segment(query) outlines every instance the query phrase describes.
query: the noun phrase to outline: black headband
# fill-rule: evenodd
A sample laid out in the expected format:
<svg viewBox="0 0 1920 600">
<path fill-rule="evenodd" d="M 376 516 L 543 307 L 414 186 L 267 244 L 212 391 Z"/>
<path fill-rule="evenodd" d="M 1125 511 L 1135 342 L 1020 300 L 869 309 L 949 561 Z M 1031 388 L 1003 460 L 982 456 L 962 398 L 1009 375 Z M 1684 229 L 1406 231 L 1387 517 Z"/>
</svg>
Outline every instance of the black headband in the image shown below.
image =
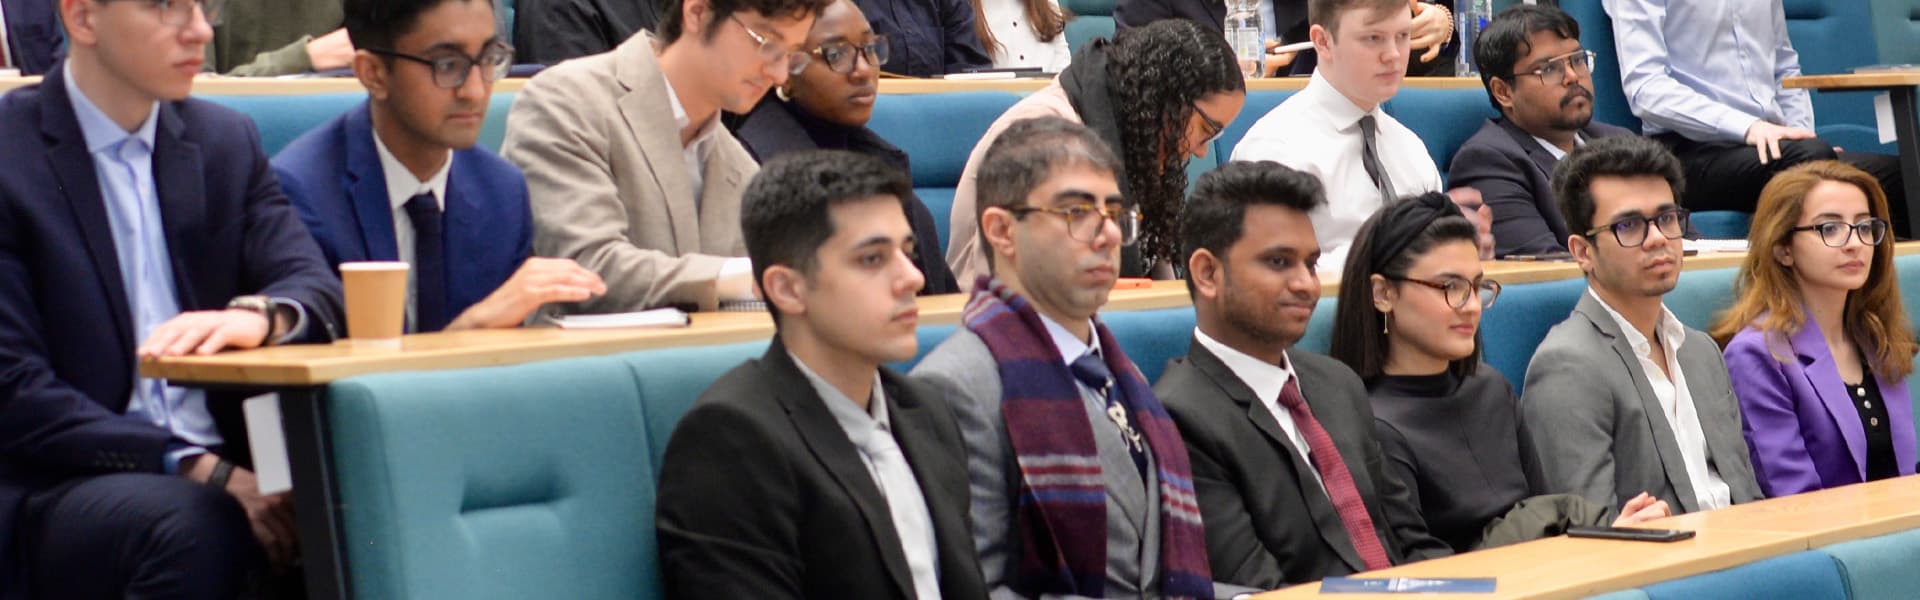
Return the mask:
<svg viewBox="0 0 1920 600">
<path fill-rule="evenodd" d="M 1381 273 L 1389 262 L 1399 255 L 1427 228 L 1438 219 L 1448 216 L 1464 216 L 1448 196 L 1434 191 L 1420 195 L 1401 199 L 1383 208 L 1373 232 L 1373 247 L 1368 258 L 1372 273 Z"/>
</svg>

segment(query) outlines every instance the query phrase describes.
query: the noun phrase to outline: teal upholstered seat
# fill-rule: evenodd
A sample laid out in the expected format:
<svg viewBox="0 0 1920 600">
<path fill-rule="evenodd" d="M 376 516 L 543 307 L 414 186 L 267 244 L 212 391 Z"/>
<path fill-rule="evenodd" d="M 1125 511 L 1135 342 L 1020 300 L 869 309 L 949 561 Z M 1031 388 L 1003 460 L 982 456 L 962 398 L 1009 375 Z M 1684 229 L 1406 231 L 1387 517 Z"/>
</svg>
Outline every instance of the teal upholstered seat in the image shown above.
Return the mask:
<svg viewBox="0 0 1920 600">
<path fill-rule="evenodd" d="M 1818 549 L 1833 556 L 1838 564 L 1847 589 L 1847 597 L 1856 600 L 1905 600 L 1913 598 L 1920 589 L 1920 569 L 1913 568 L 1920 563 L 1920 530 L 1911 530 L 1888 535 L 1852 541 Z"/>
<path fill-rule="evenodd" d="M 1848 598 L 1838 565 L 1833 556 L 1817 550 L 1799 552 L 1735 566 L 1727 569 L 1649 585 L 1642 588 L 1651 600 L 1744 600 L 1767 599 L 1820 600 L 1844 600 Z"/>
</svg>

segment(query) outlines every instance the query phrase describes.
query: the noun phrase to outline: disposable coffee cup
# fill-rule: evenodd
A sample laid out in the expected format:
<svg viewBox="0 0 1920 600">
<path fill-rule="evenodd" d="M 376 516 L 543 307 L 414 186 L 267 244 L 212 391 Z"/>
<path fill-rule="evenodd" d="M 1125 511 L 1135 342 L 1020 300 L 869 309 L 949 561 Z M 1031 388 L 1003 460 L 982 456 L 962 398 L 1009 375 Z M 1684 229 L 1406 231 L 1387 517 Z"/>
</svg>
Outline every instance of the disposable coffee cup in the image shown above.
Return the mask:
<svg viewBox="0 0 1920 600">
<path fill-rule="evenodd" d="M 348 262 L 340 264 L 340 274 L 344 283 L 348 339 L 356 346 L 399 348 L 404 328 L 409 263 L 393 261 L 375 262 Z"/>
</svg>

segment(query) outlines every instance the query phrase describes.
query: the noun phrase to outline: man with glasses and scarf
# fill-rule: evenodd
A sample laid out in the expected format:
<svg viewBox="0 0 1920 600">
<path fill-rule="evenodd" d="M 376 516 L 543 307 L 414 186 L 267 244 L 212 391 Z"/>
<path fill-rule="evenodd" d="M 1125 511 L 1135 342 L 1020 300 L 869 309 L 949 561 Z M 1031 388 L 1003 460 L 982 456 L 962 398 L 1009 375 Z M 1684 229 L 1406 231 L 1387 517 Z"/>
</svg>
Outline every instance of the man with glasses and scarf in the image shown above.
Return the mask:
<svg viewBox="0 0 1920 600">
<path fill-rule="evenodd" d="M 502 155 L 525 172 L 533 210 L 535 253 L 575 260 L 607 282 L 606 294 L 562 307 L 565 312 L 611 313 L 671 305 L 710 311 L 725 301 L 751 301 L 756 297 L 739 218 L 742 191 L 759 166 L 720 122 L 719 112 L 748 113 L 767 91 L 805 68 L 813 57 L 801 50 L 812 22 L 829 0 L 667 0 L 657 33 L 641 31 L 610 52 L 571 60 L 544 71 L 527 83 L 510 113 Z"/>
<path fill-rule="evenodd" d="M 1742 419 L 1719 347 L 1706 333 L 1686 327 L 1663 305 L 1662 296 L 1676 287 L 1682 264 L 1681 238 L 1689 213 L 1675 202 L 1685 189 L 1680 162 L 1659 143 L 1633 135 L 1598 139 L 1576 149 L 1556 166 L 1552 184 L 1570 230 L 1567 246 L 1587 278 L 1588 288 L 1567 320 L 1553 327 L 1538 347 L 1527 370 L 1519 411 L 1522 441 L 1533 448 L 1546 493 L 1572 493 L 1603 506 L 1621 506 L 1642 490 L 1667 503 L 1675 514 L 1715 509 L 1762 498 L 1742 430 Z"/>
<path fill-rule="evenodd" d="M 348 30 L 358 49 L 353 66 L 370 100 L 294 141 L 273 160 L 282 184 L 332 265 L 355 261 L 402 261 L 411 263 L 408 330 L 424 332 L 469 328 L 514 327 L 546 302 L 579 302 L 606 291 L 599 277 L 568 259 L 531 258 L 533 231 L 525 180 L 517 168 L 476 144 L 493 83 L 504 74 L 513 50 L 498 39 L 491 2 L 484 0 L 348 0 L 344 5 Z"/>
</svg>

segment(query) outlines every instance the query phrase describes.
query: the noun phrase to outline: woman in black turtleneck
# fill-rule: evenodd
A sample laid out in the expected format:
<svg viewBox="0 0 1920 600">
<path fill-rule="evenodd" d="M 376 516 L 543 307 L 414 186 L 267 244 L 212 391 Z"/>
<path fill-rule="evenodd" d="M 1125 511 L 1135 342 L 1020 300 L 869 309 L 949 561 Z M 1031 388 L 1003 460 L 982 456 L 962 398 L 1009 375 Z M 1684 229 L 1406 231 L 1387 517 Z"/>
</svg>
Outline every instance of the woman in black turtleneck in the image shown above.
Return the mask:
<svg viewBox="0 0 1920 600">
<path fill-rule="evenodd" d="M 804 69 L 745 115 L 726 115 L 725 123 L 749 153 L 762 162 L 787 152 L 823 149 L 845 150 L 875 156 L 906 172 L 910 172 L 908 155 L 866 127 L 877 96 L 878 65 L 884 63 L 889 52 L 888 38 L 873 33 L 864 14 L 849 0 L 838 0 L 823 10 L 816 19 L 803 46 L 812 58 Z M 929 209 L 917 198 L 908 198 L 909 221 L 916 240 L 915 262 L 927 280 L 920 295 L 961 292 L 944 258 L 944 250 Z"/>
</svg>

